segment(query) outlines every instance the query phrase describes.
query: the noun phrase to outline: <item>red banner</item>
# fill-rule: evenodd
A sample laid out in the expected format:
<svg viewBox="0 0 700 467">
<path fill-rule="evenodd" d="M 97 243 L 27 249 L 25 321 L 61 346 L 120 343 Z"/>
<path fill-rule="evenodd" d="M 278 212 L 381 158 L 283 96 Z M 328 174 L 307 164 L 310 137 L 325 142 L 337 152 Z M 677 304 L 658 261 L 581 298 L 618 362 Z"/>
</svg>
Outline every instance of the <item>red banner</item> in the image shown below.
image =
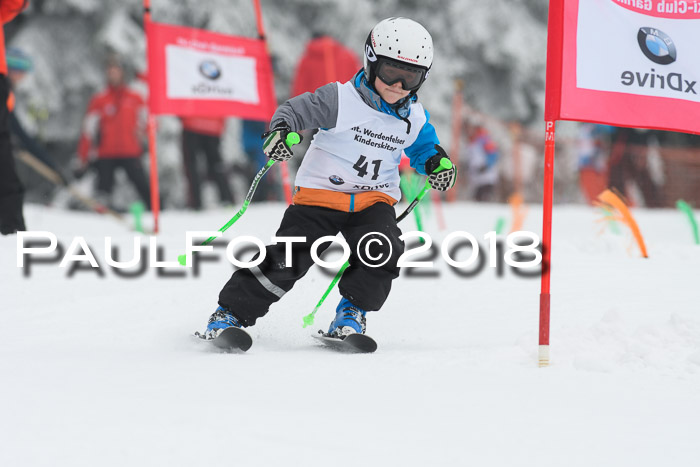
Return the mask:
<svg viewBox="0 0 700 467">
<path fill-rule="evenodd" d="M 183 116 L 222 117 L 230 116 L 253 120 L 268 121 L 276 108 L 271 65 L 263 40 L 223 35 L 203 30 L 148 22 L 146 29 L 148 46 L 149 88 L 149 104 L 152 115 L 167 114 Z"/>
<path fill-rule="evenodd" d="M 585 121 L 622 126 L 700 133 L 700 64 L 696 50 L 700 40 L 700 2 L 680 0 L 550 0 L 549 17 L 545 121 L 568 120 Z"/>
</svg>

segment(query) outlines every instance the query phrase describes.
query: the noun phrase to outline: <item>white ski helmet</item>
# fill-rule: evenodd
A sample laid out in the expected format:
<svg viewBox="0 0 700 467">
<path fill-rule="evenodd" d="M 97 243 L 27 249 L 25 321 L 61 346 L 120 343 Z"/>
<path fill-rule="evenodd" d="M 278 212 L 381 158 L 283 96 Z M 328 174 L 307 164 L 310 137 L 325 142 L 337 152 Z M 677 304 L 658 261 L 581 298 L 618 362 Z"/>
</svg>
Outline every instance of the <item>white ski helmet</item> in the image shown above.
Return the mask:
<svg viewBox="0 0 700 467">
<path fill-rule="evenodd" d="M 371 31 L 366 41 L 364 59 L 364 68 L 365 74 L 370 83 L 374 85 L 374 78 L 378 76 L 387 84 L 391 85 L 400 81 L 405 89 L 415 94 L 426 79 L 432 64 L 433 56 L 433 46 L 431 34 L 421 25 L 413 20 L 401 17 L 392 17 L 379 22 Z"/>
</svg>

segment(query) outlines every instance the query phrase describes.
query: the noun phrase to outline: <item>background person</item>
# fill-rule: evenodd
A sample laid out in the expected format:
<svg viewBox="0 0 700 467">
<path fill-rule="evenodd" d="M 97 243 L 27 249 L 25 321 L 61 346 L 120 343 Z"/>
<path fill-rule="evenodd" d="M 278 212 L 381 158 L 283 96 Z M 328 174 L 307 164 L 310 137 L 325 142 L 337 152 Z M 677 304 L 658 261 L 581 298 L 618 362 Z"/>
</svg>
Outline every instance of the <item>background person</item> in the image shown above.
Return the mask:
<svg viewBox="0 0 700 467">
<path fill-rule="evenodd" d="M 594 205 L 598 195 L 608 187 L 608 158 L 610 150 L 609 137 L 612 127 L 591 123 L 580 123 L 576 143 L 580 188 L 588 204 Z"/>
<path fill-rule="evenodd" d="M 661 190 L 654 181 L 651 175 L 648 161 L 650 140 L 653 134 L 651 130 L 617 127 L 613 133 L 609 164 L 609 187 L 630 199 L 628 185 L 636 185 L 641 193 L 645 207 L 662 207 L 664 202 Z"/>
<path fill-rule="evenodd" d="M 40 143 L 25 130 L 15 111 L 15 105 L 8 105 L 10 112 L 9 122 L 11 133 L 15 139 L 13 142 L 20 148 L 28 152 L 58 173 L 65 180 L 61 171 L 54 160 Z M 16 47 L 9 47 L 6 54 L 8 70 L 8 76 L 12 95 L 10 99 L 11 104 L 14 104 L 14 91 L 21 82 L 33 68 L 32 61 L 30 57 L 20 49 Z"/>
<path fill-rule="evenodd" d="M 5 54 L 5 46 L 4 31 L 0 27 L 0 234 L 5 235 L 12 234 L 26 229 L 23 213 L 23 206 L 24 188 L 17 174 L 10 137 L 10 111 L 8 104 L 12 105 L 8 72 Z M 4 24 L 10 21 L 27 6 L 28 2 L 24 0 L 0 0 L 0 23 Z"/>
<path fill-rule="evenodd" d="M 263 151 L 262 148 L 260 135 L 264 133 L 267 129 L 267 123 L 263 121 L 243 120 L 241 127 L 241 139 L 243 150 L 247 159 L 246 169 L 245 170 L 248 180 L 252 181 L 257 172 L 267 163 L 267 157 Z M 283 199 L 282 187 L 279 180 L 279 171 L 268 171 L 265 176 L 260 180 L 254 196 L 252 200 L 259 201 L 278 201 Z"/>
<path fill-rule="evenodd" d="M 199 163 L 203 155 L 206 167 L 206 178 L 213 180 L 217 187 L 220 201 L 223 205 L 232 205 L 235 200 L 224 169 L 220 149 L 221 137 L 225 127 L 225 118 L 182 117 L 182 153 L 186 177 L 188 181 L 189 191 L 188 206 L 198 210 L 202 208 L 202 177 Z"/>
<path fill-rule="evenodd" d="M 307 44 L 303 54 L 297 65 L 292 85 L 291 98 L 306 92 L 313 92 L 318 88 L 328 83 L 337 81 L 344 82 L 352 78 L 362 66 L 354 51 L 346 47 L 328 35 L 316 32 Z"/>
<path fill-rule="evenodd" d="M 463 146 L 461 157 L 467 172 L 467 188 L 472 191 L 472 195 L 475 200 L 480 202 L 493 201 L 495 188 L 499 178 L 498 166 L 499 156 L 498 148 L 479 117 L 469 117 L 465 122 L 464 126 L 467 144 Z"/>
<path fill-rule="evenodd" d="M 106 199 L 109 206 L 117 169 L 123 170 L 134 186 L 145 205 L 150 208 L 150 192 L 149 183 L 141 159 L 143 154 L 146 135 L 146 127 L 147 111 L 143 97 L 138 93 L 128 88 L 126 84 L 124 65 L 115 57 L 110 57 L 105 68 L 107 83 L 106 89 L 93 97 L 88 105 L 78 150 L 81 173 L 88 169 L 90 160 L 97 173 L 97 193 Z"/>
</svg>

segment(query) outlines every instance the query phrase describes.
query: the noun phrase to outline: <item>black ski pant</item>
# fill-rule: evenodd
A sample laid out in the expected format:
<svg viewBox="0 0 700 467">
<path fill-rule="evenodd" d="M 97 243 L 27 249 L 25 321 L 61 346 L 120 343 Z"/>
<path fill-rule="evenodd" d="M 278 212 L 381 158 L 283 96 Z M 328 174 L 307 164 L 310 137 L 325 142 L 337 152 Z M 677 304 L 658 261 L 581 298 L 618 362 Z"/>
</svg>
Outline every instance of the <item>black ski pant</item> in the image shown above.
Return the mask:
<svg viewBox="0 0 700 467">
<path fill-rule="evenodd" d="M 314 263 L 311 254 L 311 245 L 318 239 L 325 236 L 333 236 L 341 232 L 350 248 L 350 265 L 345 271 L 339 283 L 339 292 L 355 305 L 367 311 L 379 310 L 389 295 L 392 281 L 399 276 L 398 259 L 404 251 L 404 243 L 400 238 L 401 232 L 396 223 L 394 208 L 388 204 L 380 202 L 358 212 L 344 212 L 321 207 L 292 205 L 286 210 L 276 237 L 306 237 L 306 242 L 292 244 L 292 267 L 285 267 L 285 244 L 267 245 L 265 260 L 256 268 L 238 269 L 220 292 L 219 304 L 227 308 L 246 326 L 254 325 L 256 320 L 267 313 L 270 305 L 276 302 L 302 278 Z M 382 233 L 391 244 L 391 256 L 387 254 L 388 247 L 386 239 L 381 247 L 377 242 L 371 242 L 368 255 L 375 258 L 384 252 L 384 259 L 389 256 L 388 262 L 379 267 L 371 267 L 363 263 L 357 256 L 358 243 L 364 253 L 369 239 L 381 238 L 377 235 L 370 235 L 360 242 L 363 237 L 374 232 Z M 331 243 L 324 243 L 318 249 L 319 256 Z"/>
<path fill-rule="evenodd" d="M 4 235 L 26 230 L 23 215 L 23 204 L 24 188 L 16 172 L 9 130 L 9 110 L 6 104 L 9 92 L 9 86 L 6 74 L 0 74 L 0 232 Z"/>
<path fill-rule="evenodd" d="M 137 191 L 146 206 L 150 209 L 150 185 L 140 158 L 132 157 L 134 158 L 119 158 L 99 159 L 95 161 L 94 166 L 97 172 L 97 191 L 111 196 L 114 187 L 115 173 L 118 168 L 123 169 Z"/>
<path fill-rule="evenodd" d="M 234 204 L 234 198 L 223 168 L 223 164 L 220 152 L 220 138 L 216 136 L 197 133 L 183 129 L 182 135 L 183 155 L 186 175 L 189 183 L 190 195 L 189 203 L 191 208 L 202 209 L 201 189 L 202 181 L 198 167 L 199 153 L 202 152 L 206 160 L 207 174 L 216 184 L 221 202 Z"/>
</svg>

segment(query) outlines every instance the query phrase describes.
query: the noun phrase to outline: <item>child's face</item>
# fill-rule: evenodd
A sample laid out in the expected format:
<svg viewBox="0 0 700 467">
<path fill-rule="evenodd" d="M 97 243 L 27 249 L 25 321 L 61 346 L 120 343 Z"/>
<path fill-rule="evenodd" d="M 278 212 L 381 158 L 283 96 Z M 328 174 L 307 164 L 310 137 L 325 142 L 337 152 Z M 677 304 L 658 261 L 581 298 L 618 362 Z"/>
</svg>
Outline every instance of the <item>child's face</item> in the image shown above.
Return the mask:
<svg viewBox="0 0 700 467">
<path fill-rule="evenodd" d="M 390 104 L 394 104 L 408 95 L 411 92 L 403 89 L 401 82 L 394 83 L 393 85 L 389 86 L 382 81 L 379 77 L 376 77 L 374 85 L 378 93 L 386 102 Z"/>
</svg>

